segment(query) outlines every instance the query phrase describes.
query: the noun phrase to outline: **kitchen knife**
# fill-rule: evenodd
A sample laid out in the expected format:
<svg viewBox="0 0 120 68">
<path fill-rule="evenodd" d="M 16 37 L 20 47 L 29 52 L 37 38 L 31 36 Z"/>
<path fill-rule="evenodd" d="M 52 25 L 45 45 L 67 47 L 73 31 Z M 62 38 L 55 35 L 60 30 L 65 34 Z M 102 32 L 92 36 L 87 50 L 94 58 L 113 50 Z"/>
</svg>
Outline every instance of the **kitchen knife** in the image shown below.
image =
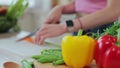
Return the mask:
<svg viewBox="0 0 120 68">
<path fill-rule="evenodd" d="M 40 29 L 38 28 L 36 29 L 32 32 L 26 36 L 21 38 L 15 41 L 18 42 L 24 40 L 26 38 L 31 37 L 36 34 L 36 32 Z"/>
</svg>

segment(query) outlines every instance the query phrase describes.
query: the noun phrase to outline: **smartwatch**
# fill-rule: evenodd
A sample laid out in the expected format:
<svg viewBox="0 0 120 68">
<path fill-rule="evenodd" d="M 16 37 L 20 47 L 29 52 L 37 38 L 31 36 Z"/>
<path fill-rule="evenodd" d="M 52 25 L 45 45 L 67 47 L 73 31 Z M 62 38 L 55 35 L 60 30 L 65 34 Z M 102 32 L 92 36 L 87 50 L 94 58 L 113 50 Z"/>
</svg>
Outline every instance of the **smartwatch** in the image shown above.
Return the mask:
<svg viewBox="0 0 120 68">
<path fill-rule="evenodd" d="M 67 20 L 66 23 L 67 27 L 69 32 L 73 32 L 74 30 L 74 25 L 72 20 Z"/>
</svg>

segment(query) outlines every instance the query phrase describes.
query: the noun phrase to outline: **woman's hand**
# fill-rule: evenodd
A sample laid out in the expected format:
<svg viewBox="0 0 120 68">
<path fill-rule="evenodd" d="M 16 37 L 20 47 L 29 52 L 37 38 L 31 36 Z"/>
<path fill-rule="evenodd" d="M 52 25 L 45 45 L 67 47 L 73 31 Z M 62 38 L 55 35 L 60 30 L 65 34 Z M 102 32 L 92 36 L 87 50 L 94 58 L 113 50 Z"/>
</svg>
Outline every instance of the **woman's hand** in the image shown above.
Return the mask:
<svg viewBox="0 0 120 68">
<path fill-rule="evenodd" d="M 60 18 L 61 18 L 63 7 L 64 6 L 56 6 L 56 7 L 51 10 L 51 11 L 48 15 L 44 22 L 46 24 L 54 24 L 58 23 Z"/>
<path fill-rule="evenodd" d="M 40 45 L 43 44 L 43 43 L 46 38 L 55 37 L 61 35 L 66 32 L 68 31 L 65 23 L 60 23 L 62 24 L 46 24 L 42 25 L 42 27 L 40 29 L 36 34 L 35 39 L 35 43 Z"/>
</svg>

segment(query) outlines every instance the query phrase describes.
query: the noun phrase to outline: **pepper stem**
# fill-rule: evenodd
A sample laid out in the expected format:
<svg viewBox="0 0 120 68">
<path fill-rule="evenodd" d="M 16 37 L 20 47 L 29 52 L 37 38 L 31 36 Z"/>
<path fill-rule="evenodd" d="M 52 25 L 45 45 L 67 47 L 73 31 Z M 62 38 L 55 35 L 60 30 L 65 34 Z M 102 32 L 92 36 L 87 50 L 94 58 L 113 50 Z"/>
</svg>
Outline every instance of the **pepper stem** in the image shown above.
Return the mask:
<svg viewBox="0 0 120 68">
<path fill-rule="evenodd" d="M 83 34 L 83 30 L 80 29 L 78 32 L 77 36 L 81 36 Z"/>
<path fill-rule="evenodd" d="M 117 31 L 118 34 L 117 35 L 118 40 L 117 43 L 119 47 L 120 45 L 120 27 Z"/>
</svg>

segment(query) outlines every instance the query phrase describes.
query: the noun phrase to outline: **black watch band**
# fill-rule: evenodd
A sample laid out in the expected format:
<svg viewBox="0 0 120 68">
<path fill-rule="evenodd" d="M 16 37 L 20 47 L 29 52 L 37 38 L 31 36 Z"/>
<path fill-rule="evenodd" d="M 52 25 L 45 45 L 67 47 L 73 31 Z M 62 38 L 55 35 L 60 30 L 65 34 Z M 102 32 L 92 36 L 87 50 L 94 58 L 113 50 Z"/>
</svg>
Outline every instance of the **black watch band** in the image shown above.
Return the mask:
<svg viewBox="0 0 120 68">
<path fill-rule="evenodd" d="M 67 20 L 66 23 L 67 27 L 69 32 L 73 32 L 74 30 L 73 25 L 74 27 L 73 21 L 71 20 Z"/>
</svg>

